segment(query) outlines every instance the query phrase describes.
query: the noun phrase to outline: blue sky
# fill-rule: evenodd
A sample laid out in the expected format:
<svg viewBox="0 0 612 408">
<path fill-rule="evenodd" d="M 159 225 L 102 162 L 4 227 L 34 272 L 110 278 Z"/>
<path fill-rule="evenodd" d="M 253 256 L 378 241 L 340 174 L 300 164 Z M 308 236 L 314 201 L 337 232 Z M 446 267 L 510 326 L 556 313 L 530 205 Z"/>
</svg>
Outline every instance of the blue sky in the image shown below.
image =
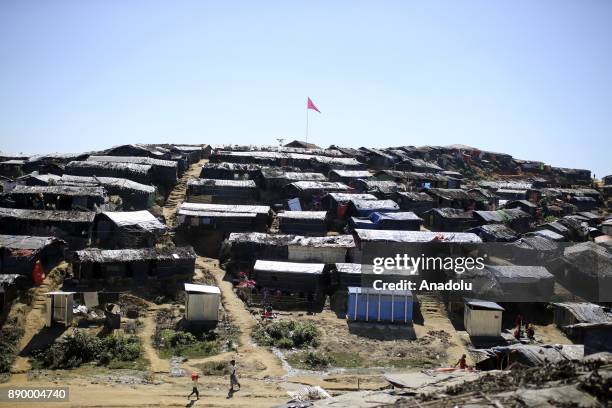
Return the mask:
<svg viewBox="0 0 612 408">
<path fill-rule="evenodd" d="M 274 144 L 276 138 L 304 139 L 306 96 L 310 96 L 323 113 L 310 115 L 311 140 L 319 145 L 382 146 L 461 143 L 567 167 L 589 168 L 599 176 L 611 173 L 612 87 L 612 2 L 607 0 L 562 1 L 426 1 L 368 2 L 166 1 L 47 1 L 3 0 L 0 9 L 0 150 L 10 152 L 43 152 L 91 150 L 129 142 L 234 143 Z"/>
</svg>

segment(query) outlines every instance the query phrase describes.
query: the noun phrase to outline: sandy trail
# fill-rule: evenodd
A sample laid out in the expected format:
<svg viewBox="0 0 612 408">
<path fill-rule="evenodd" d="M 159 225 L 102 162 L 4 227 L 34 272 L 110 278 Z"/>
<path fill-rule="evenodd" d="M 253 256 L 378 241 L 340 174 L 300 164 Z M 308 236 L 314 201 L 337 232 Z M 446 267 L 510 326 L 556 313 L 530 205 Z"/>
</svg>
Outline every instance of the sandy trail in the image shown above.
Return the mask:
<svg viewBox="0 0 612 408">
<path fill-rule="evenodd" d="M 203 270 L 207 270 L 215 279 L 217 285 L 221 291 L 223 305 L 233 324 L 240 328 L 240 345 L 236 353 L 232 352 L 200 359 L 193 359 L 188 361 L 185 366 L 190 368 L 194 365 L 209 361 L 224 361 L 234 357 L 240 366 L 241 364 L 253 367 L 259 367 L 262 369 L 250 375 L 255 378 L 261 378 L 284 375 L 285 373 L 281 363 L 273 353 L 252 343 L 251 334 L 256 325 L 256 321 L 245 307 L 243 302 L 238 298 L 233 289 L 232 283 L 224 280 L 225 272 L 219 268 L 218 261 L 210 258 L 198 257 L 196 263 L 199 268 Z"/>
<path fill-rule="evenodd" d="M 153 373 L 168 373 L 170 368 L 169 360 L 160 358 L 152 343 L 152 339 L 155 333 L 156 322 L 155 321 L 155 316 L 157 309 L 156 305 L 151 304 L 143 321 L 143 327 L 139 334 L 142 344 L 143 350 L 145 357 L 149 362 L 150 368 Z"/>
<path fill-rule="evenodd" d="M 166 221 L 166 224 L 170 227 L 174 227 L 176 218 L 176 209 L 185 199 L 188 180 L 192 178 L 198 178 L 203 165 L 208 162 L 208 159 L 203 159 L 198 162 L 191 165 L 180 178 L 168 197 L 162 209 L 163 215 Z"/>
</svg>

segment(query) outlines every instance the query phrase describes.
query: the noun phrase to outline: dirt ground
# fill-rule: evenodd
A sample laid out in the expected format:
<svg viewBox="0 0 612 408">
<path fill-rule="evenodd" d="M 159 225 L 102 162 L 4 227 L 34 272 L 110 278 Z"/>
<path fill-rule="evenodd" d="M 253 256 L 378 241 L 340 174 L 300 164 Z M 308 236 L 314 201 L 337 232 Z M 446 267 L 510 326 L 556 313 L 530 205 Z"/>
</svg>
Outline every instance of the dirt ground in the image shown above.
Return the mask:
<svg viewBox="0 0 612 408">
<path fill-rule="evenodd" d="M 251 335 L 259 322 L 234 292 L 231 282 L 224 280 L 225 273 L 214 259 L 197 257 L 194 281 L 216 284 L 221 289 L 224 312 L 233 325 L 240 329 L 238 349 L 205 358 L 188 359 L 179 364 L 185 375 L 177 377 L 170 376 L 171 365 L 168 359 L 161 358 L 151 342 L 156 329 L 155 316 L 158 308 L 174 306 L 170 304 L 159 305 L 143 300 L 142 327 L 138 334 L 142 342 L 144 357 L 149 367 L 149 371 L 115 370 L 92 366 L 83 366 L 73 370 L 33 371 L 26 357 L 19 357 L 14 363 L 10 379 L 0 387 L 70 387 L 70 401 L 65 403 L 30 404 L 36 407 L 186 407 L 196 406 L 217 407 L 268 407 L 285 403 L 288 399 L 287 392 L 305 385 L 319 385 L 335 396 L 348 391 L 382 389 L 388 385 L 381 375 L 388 370 L 416 370 L 428 367 L 442 367 L 454 364 L 470 345 L 468 340 L 454 327 L 440 299 L 433 294 L 419 296 L 421 319 L 410 328 L 406 326 L 381 326 L 376 330 L 356 324 L 349 324 L 328 309 L 313 316 L 302 313 L 282 313 L 280 317 L 313 320 L 322 332 L 321 344 L 318 349 L 334 355 L 347 368 L 332 368 L 324 372 L 296 370 L 286 363 L 287 353 L 278 353 L 253 343 Z M 215 362 L 226 363 L 236 358 L 241 390 L 228 399 L 228 376 L 210 375 L 200 376 L 200 400 L 189 402 L 186 397 L 191 391 L 190 372 L 200 371 L 205 364 Z M 50 281 L 44 286 L 36 289 L 32 309 L 21 305 L 13 310 L 25 327 L 25 334 L 20 344 L 22 349 L 34 338 L 44 324 L 41 299 L 44 303 L 44 292 L 57 287 Z M 162 211 L 169 225 L 174 225 L 176 206 L 184 199 L 187 179 L 198 176 L 203 161 L 191 166 L 170 194 Z M 568 343 L 567 339 L 553 325 L 535 327 L 538 335 L 550 342 Z M 8 403 L 0 403 L 0 407 L 15 406 Z"/>
</svg>

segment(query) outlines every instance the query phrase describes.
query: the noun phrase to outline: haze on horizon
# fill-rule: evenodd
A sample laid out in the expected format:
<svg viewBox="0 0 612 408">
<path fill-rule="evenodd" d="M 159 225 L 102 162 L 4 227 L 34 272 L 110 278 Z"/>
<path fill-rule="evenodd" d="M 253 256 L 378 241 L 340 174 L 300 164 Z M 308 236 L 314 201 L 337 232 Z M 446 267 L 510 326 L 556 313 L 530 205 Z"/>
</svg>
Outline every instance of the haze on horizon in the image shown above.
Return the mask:
<svg viewBox="0 0 612 408">
<path fill-rule="evenodd" d="M 450 1 L 324 2 L 259 2 L 67 1 L 47 2 L 9 0 L 0 3 L 0 151 L 14 153 L 76 152 L 100 149 L 124 143 L 199 143 L 276 144 L 276 138 L 305 139 L 306 96 L 310 96 L 323 113 L 310 113 L 310 141 L 325 147 L 334 144 L 349 146 L 447 145 L 458 143 L 511 154 L 516 158 L 539 160 L 555 166 L 589 168 L 599 177 L 612 173 L 610 155 L 612 130 L 612 2 L 604 0 L 571 1 L 457 2 Z"/>
</svg>

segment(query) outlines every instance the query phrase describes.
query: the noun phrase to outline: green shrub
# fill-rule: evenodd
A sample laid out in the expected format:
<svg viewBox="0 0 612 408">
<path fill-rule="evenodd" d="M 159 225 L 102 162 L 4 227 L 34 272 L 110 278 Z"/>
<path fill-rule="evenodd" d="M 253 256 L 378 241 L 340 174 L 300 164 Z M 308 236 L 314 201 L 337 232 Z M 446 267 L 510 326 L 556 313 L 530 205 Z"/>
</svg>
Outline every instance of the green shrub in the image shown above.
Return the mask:
<svg viewBox="0 0 612 408">
<path fill-rule="evenodd" d="M 17 345 L 23 334 L 23 329 L 16 327 L 7 325 L 0 330 L 0 373 L 8 373 L 13 362 L 19 351 Z"/>
<path fill-rule="evenodd" d="M 308 351 L 300 359 L 301 361 L 306 367 L 314 369 L 326 368 L 334 363 L 334 358 L 327 354 L 318 352 Z"/>
<path fill-rule="evenodd" d="M 302 322 L 290 320 L 281 320 L 269 324 L 260 326 L 253 332 L 252 336 L 257 343 L 264 346 L 273 346 L 281 348 L 303 348 L 311 346 L 316 347 L 319 343 L 320 331 L 313 322 L 309 321 Z"/>
<path fill-rule="evenodd" d="M 133 336 L 127 337 L 119 337 L 111 336 L 104 338 L 100 338 L 78 331 L 76 331 L 73 335 L 67 336 L 54 344 L 46 350 L 41 351 L 35 355 L 35 362 L 34 366 L 39 368 L 62 369 L 66 369 L 75 368 L 83 364 L 91 362 L 95 362 L 101 365 L 107 365 L 112 361 L 133 361 L 139 358 L 141 354 L 141 347 L 138 338 Z"/>
</svg>

